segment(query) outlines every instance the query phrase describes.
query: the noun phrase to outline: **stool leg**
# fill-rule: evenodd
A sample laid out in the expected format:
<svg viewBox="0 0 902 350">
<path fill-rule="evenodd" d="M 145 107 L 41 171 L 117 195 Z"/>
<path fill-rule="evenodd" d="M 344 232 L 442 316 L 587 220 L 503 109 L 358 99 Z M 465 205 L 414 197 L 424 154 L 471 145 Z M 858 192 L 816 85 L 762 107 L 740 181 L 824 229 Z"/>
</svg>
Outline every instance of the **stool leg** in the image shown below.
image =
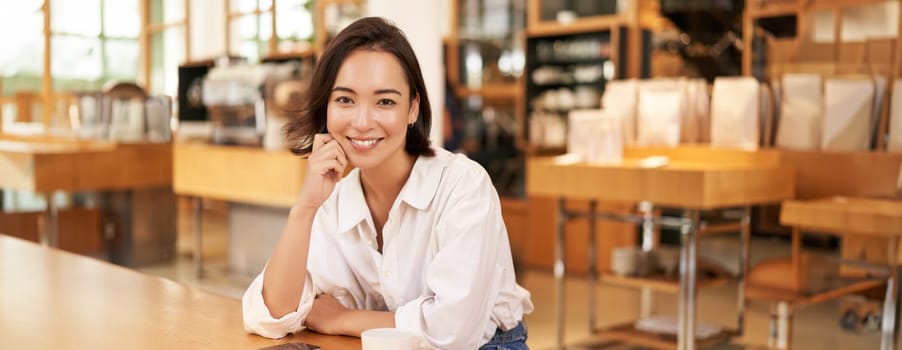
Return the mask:
<svg viewBox="0 0 902 350">
<path fill-rule="evenodd" d="M 200 280 L 204 277 L 203 260 L 202 253 L 203 255 L 202 226 L 202 215 L 203 217 L 202 201 L 202 197 L 195 197 L 193 202 L 194 206 L 194 236 L 195 240 L 193 256 L 196 279 Z"/>
<path fill-rule="evenodd" d="M 751 208 L 747 206 L 742 209 L 742 213 L 740 235 L 738 283 L 738 294 L 737 298 L 738 308 L 737 327 L 736 331 L 738 336 L 743 336 L 746 322 L 747 298 L 746 296 L 748 283 L 751 230 L 750 228 L 751 212 Z"/>
<path fill-rule="evenodd" d="M 768 346 L 774 349 L 791 350 L 792 326 L 792 321 L 793 315 L 792 304 L 784 301 L 771 303 L 770 327 L 769 332 Z"/>
<path fill-rule="evenodd" d="M 565 283 L 565 251 L 564 247 L 565 243 L 565 236 L 564 232 L 567 219 L 567 213 L 565 204 L 565 200 L 561 198 L 557 202 L 558 211 L 558 215 L 555 236 L 556 240 L 555 245 L 555 260 L 553 272 L 555 280 L 555 299 L 556 313 L 555 317 L 557 338 L 556 341 L 557 349 L 564 349 L 564 335 L 565 329 L 564 325 L 566 317 L 564 307 Z"/>
<path fill-rule="evenodd" d="M 40 243 L 44 246 L 58 248 L 59 231 L 58 212 L 58 208 L 54 201 L 53 195 L 54 191 L 49 191 L 44 194 L 44 196 L 46 203 L 46 207 L 44 215 L 44 224 L 41 231 L 39 233 L 39 237 Z"/>
<path fill-rule="evenodd" d="M 899 297 L 899 267 L 897 263 L 898 246 L 899 240 L 897 236 L 890 239 L 888 250 L 888 256 L 890 272 L 887 282 L 885 297 L 883 308 L 883 314 L 881 334 L 881 350 L 891 350 L 895 349 L 896 338 L 898 326 L 898 317 L 899 307 L 898 303 Z"/>
<path fill-rule="evenodd" d="M 696 345 L 695 339 L 697 288 L 697 232 L 699 224 L 699 209 L 689 209 L 684 212 L 684 218 L 681 228 L 680 279 L 678 314 L 678 350 L 696 350 Z"/>
<path fill-rule="evenodd" d="M 654 250 L 657 244 L 657 239 L 655 236 L 655 225 L 654 221 L 655 217 L 654 205 L 650 202 L 644 201 L 639 203 L 639 207 L 642 217 L 642 222 L 641 226 L 642 234 L 641 247 L 644 252 L 650 252 Z M 641 318 L 646 318 L 652 316 L 654 312 L 654 292 L 651 288 L 643 287 L 640 293 L 640 309 L 639 314 Z"/>
<path fill-rule="evenodd" d="M 589 273 L 588 280 L 588 296 L 589 328 L 590 333 L 594 334 L 598 332 L 596 313 L 596 299 L 597 295 L 595 290 L 597 279 L 597 257 L 596 228 L 596 207 L 597 203 L 594 199 L 589 202 L 588 223 L 588 234 L 589 238 L 588 251 L 588 269 Z"/>
</svg>

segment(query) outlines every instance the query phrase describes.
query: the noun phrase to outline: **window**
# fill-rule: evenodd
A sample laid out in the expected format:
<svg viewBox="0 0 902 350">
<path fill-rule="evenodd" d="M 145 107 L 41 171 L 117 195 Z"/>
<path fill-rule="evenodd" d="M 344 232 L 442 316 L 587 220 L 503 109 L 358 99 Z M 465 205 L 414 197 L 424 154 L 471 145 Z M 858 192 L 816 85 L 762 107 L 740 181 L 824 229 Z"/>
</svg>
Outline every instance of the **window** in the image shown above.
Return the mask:
<svg viewBox="0 0 902 350">
<path fill-rule="evenodd" d="M 311 50 L 311 43 L 314 37 L 313 7 L 313 0 L 228 0 L 227 27 L 227 51 L 231 54 L 238 55 L 246 58 L 251 62 L 257 62 L 266 57 L 284 53 L 307 52 Z"/>
<path fill-rule="evenodd" d="M 16 113 L 13 94 L 17 91 L 29 91 L 37 93 L 41 89 L 42 61 L 44 55 L 43 36 L 43 25 L 44 15 L 42 9 L 43 0 L 0 0 L 0 33 L 0 62 L 0 116 L 2 124 L 10 124 L 16 117 Z"/>
<path fill-rule="evenodd" d="M 144 32 L 148 37 L 146 50 L 149 54 L 147 65 L 147 74 L 144 78 L 148 92 L 152 94 L 165 94 L 171 96 L 177 96 L 178 76 L 178 66 L 186 61 L 190 56 L 188 39 L 190 34 L 188 30 L 188 9 L 190 5 L 190 0 L 152 0 L 148 9 L 149 21 L 146 25 Z"/>
<path fill-rule="evenodd" d="M 109 80 L 135 81 L 138 77 L 139 48 L 138 43 L 140 28 L 138 0 L 50 0 L 51 24 L 51 68 L 54 91 L 89 90 L 96 90 Z"/>
<path fill-rule="evenodd" d="M 5 49 L 0 51 L 0 80 L 2 84 L 0 99 L 7 101 L 14 92 L 32 93 L 47 97 L 54 97 L 54 91 L 97 90 L 107 81 L 115 79 L 133 81 L 138 77 L 140 19 L 138 7 L 139 0 L 46 0 L 0 0 L 0 44 Z M 45 122 L 51 110 L 52 104 L 46 97 L 43 102 Z M 45 75 L 43 64 L 45 59 L 49 60 L 51 71 Z M 4 122 L 16 118 L 10 113 L 4 113 Z M 49 43 L 50 51 L 45 53 L 45 43 Z M 45 26 L 45 17 L 51 20 Z"/>
</svg>

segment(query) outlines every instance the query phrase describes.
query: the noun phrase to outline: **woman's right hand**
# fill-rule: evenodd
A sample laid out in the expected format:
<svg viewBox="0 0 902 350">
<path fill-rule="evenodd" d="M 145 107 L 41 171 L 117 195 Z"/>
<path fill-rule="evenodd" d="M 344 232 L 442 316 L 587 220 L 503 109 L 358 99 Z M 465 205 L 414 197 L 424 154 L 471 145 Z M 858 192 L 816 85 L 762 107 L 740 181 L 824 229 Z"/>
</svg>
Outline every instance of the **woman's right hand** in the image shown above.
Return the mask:
<svg viewBox="0 0 902 350">
<path fill-rule="evenodd" d="M 329 134 L 314 134 L 312 151 L 307 159 L 305 176 L 295 207 L 298 207 L 315 210 L 330 196 L 336 184 L 342 177 L 348 162 L 345 154 L 339 143 Z"/>
</svg>

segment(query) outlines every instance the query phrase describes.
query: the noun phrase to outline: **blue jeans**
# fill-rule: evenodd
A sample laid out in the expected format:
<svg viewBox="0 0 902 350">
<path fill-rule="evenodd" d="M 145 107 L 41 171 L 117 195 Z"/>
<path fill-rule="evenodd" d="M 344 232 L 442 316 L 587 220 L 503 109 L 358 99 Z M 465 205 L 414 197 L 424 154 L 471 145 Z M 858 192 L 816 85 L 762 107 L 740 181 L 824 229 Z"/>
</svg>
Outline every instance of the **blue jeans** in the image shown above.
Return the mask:
<svg viewBox="0 0 902 350">
<path fill-rule="evenodd" d="M 528 350 L 528 346 L 526 345 L 527 333 L 527 329 L 524 323 L 520 322 L 516 327 L 510 330 L 504 331 L 499 328 L 489 342 L 479 348 L 479 350 Z"/>
</svg>

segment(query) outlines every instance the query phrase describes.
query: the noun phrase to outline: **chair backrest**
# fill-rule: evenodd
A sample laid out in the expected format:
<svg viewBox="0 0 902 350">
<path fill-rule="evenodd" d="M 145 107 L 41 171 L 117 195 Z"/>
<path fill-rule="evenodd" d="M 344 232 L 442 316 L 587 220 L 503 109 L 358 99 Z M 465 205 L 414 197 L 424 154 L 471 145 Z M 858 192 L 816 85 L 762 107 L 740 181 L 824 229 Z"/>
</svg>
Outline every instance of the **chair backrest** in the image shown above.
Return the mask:
<svg viewBox="0 0 902 350">
<path fill-rule="evenodd" d="M 117 99 L 138 99 L 143 100 L 147 98 L 147 93 L 143 88 L 134 83 L 114 81 L 110 81 L 104 85 L 102 89 L 104 96 Z"/>
<path fill-rule="evenodd" d="M 147 94 L 144 89 L 133 83 L 110 81 L 102 88 L 102 110 L 101 115 L 102 122 L 106 124 L 106 130 L 104 137 L 117 140 L 134 140 L 142 139 L 147 129 L 144 105 L 147 100 Z"/>
<path fill-rule="evenodd" d="M 26 91 L 19 91 L 15 93 L 16 109 L 16 115 L 15 122 L 32 122 L 34 117 L 34 106 L 38 99 L 37 96 L 34 92 Z"/>
<path fill-rule="evenodd" d="M 881 197 L 886 198 L 899 196 L 899 188 L 900 166 L 902 166 L 902 153 L 880 152 L 840 152 L 780 150 L 781 154 L 780 159 L 781 163 L 795 167 L 796 177 L 796 197 L 800 199 L 810 199 L 831 196 L 848 196 Z"/>
</svg>

